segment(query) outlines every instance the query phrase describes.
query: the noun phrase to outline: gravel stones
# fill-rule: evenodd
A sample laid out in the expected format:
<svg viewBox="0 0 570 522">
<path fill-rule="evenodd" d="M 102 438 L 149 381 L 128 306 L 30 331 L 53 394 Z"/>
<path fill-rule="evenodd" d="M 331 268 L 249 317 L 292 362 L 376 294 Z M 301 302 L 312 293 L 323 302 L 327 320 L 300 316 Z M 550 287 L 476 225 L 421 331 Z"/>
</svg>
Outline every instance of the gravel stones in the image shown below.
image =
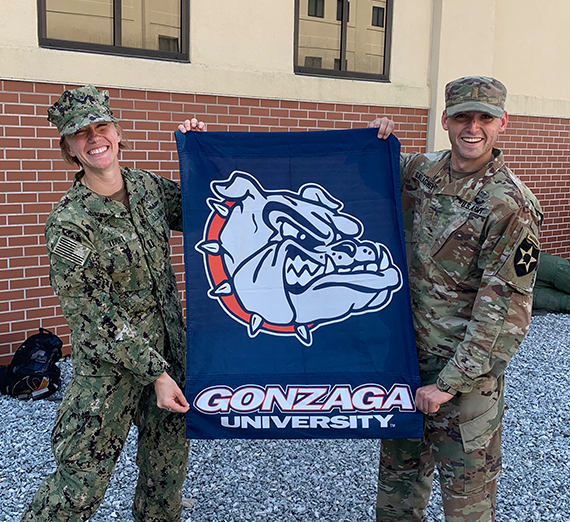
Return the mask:
<svg viewBox="0 0 570 522">
<path fill-rule="evenodd" d="M 374 520 L 379 440 L 339 440 L 279 441 L 223 440 L 219 441 L 192 441 L 187 477 L 183 491 L 185 507 L 181 522 L 365 522 Z M 508 406 L 503 425 L 503 472 L 499 480 L 497 520 L 524 522 L 567 522 L 570 518 L 570 378 L 570 314 L 550 314 L 533 317 L 529 333 L 508 368 L 506 393 Z M 16 522 L 35 493 L 42 479 L 55 468 L 50 447 L 50 435 L 61 392 L 54 396 L 37 402 L 23 402 L 0 395 L 0 522 Z M 132 522 L 130 511 L 137 472 L 136 461 L 136 431 L 132 428 L 102 505 L 90 522 Z M 428 521 L 444 522 L 438 488 L 436 483 L 428 511 Z M 60 363 L 64 385 L 71 376 L 71 365 L 68 359 Z"/>
</svg>

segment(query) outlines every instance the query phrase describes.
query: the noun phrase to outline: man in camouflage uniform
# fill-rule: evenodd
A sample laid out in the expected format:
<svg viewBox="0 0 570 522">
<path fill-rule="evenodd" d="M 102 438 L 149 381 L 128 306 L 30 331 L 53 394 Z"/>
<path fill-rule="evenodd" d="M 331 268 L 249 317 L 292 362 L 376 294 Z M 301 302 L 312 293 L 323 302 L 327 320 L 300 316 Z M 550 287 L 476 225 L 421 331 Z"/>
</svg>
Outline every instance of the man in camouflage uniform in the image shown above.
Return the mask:
<svg viewBox="0 0 570 522">
<path fill-rule="evenodd" d="M 498 80 L 485 77 L 465 77 L 446 85 L 446 108 L 442 116 L 442 127 L 448 131 L 452 149 L 434 153 L 409 155 L 401 160 L 402 198 L 412 304 L 422 386 L 416 393 L 416 405 L 425 415 L 423 440 L 382 440 L 379 476 L 377 510 L 377 522 L 427 521 L 424 514 L 431 492 L 434 466 L 438 467 L 446 522 L 495 521 L 497 475 L 501 472 L 501 422 L 504 409 L 504 370 L 526 334 L 531 316 L 532 292 L 539 252 L 538 238 L 542 215 L 538 202 L 528 188 L 505 166 L 502 152 L 494 147 L 499 134 L 506 129 L 508 118 L 504 108 L 506 89 Z M 384 118 L 370 124 L 379 127 L 379 137 L 388 137 L 394 124 Z"/>
<path fill-rule="evenodd" d="M 27 522 L 83 521 L 89 518 L 100 504 L 132 423 L 137 426 L 139 433 L 137 463 L 140 471 L 133 508 L 134 519 L 138 522 L 179 521 L 182 509 L 181 491 L 186 472 L 188 453 L 184 414 L 189 406 L 182 392 L 185 376 L 185 327 L 174 273 L 170 262 L 169 231 L 182 229 L 181 196 L 179 185 L 149 172 L 119 167 L 118 154 L 125 141 L 109 106 L 108 93 L 87 86 L 64 93 L 48 111 L 48 119 L 56 125 L 62 137 L 60 144 L 64 158 L 81 166 L 72 186 L 49 215 L 45 231 L 50 267 L 50 279 L 70 328 L 74 373 L 58 411 L 52 436 L 52 447 L 58 468 L 42 484 L 22 519 Z"/>
</svg>

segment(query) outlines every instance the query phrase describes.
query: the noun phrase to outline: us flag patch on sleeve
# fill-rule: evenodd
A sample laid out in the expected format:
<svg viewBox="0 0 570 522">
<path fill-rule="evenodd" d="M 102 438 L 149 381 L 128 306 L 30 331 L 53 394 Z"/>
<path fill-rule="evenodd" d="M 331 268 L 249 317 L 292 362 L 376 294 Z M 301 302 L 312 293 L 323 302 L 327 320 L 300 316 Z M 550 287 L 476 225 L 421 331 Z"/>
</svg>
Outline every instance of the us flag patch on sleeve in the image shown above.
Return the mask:
<svg viewBox="0 0 570 522">
<path fill-rule="evenodd" d="M 83 266 L 91 253 L 91 249 L 83 245 L 79 242 L 70 238 L 60 235 L 53 250 L 53 253 L 79 266 Z"/>
</svg>

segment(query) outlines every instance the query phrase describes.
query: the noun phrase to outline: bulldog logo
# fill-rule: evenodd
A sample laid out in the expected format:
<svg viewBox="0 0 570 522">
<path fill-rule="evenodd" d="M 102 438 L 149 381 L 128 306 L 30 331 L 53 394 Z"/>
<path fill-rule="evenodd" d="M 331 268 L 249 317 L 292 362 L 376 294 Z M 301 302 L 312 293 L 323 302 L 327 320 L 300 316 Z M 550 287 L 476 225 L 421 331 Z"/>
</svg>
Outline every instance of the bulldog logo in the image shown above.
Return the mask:
<svg viewBox="0 0 570 522">
<path fill-rule="evenodd" d="M 203 239 L 195 247 L 203 256 L 205 269 L 211 288 L 208 295 L 218 301 L 224 311 L 235 320 L 247 326 L 250 338 L 262 333 L 281 336 L 296 336 L 299 341 L 308 346 L 312 345 L 312 331 L 324 325 L 343 321 L 353 315 L 376 312 L 386 307 L 402 285 L 402 276 L 388 249 L 381 243 L 360 239 L 365 229 L 358 219 L 341 211 L 344 205 L 319 185 L 306 183 L 297 193 L 287 190 L 265 190 L 253 175 L 235 170 L 227 180 L 211 182 L 211 191 L 217 197 L 206 200 L 212 210 L 206 222 Z"/>
</svg>

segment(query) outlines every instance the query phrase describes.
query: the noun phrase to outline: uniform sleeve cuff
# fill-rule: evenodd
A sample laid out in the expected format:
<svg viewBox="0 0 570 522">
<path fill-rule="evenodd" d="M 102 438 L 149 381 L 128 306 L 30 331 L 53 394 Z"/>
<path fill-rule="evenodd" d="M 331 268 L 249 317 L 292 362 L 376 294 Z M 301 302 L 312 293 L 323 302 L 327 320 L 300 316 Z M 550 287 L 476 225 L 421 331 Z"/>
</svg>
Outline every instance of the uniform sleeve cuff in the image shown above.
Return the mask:
<svg viewBox="0 0 570 522">
<path fill-rule="evenodd" d="M 150 352 L 150 358 L 148 371 L 143 375 L 139 375 L 138 379 L 141 384 L 146 385 L 152 383 L 166 371 L 169 369 L 169 364 L 155 351 L 151 349 Z"/>
<path fill-rule="evenodd" d="M 450 360 L 442 370 L 439 375 L 439 378 L 452 388 L 452 389 L 462 393 L 468 393 L 473 389 L 474 383 L 473 379 L 467 376 L 460 371 L 451 360 Z"/>
</svg>

